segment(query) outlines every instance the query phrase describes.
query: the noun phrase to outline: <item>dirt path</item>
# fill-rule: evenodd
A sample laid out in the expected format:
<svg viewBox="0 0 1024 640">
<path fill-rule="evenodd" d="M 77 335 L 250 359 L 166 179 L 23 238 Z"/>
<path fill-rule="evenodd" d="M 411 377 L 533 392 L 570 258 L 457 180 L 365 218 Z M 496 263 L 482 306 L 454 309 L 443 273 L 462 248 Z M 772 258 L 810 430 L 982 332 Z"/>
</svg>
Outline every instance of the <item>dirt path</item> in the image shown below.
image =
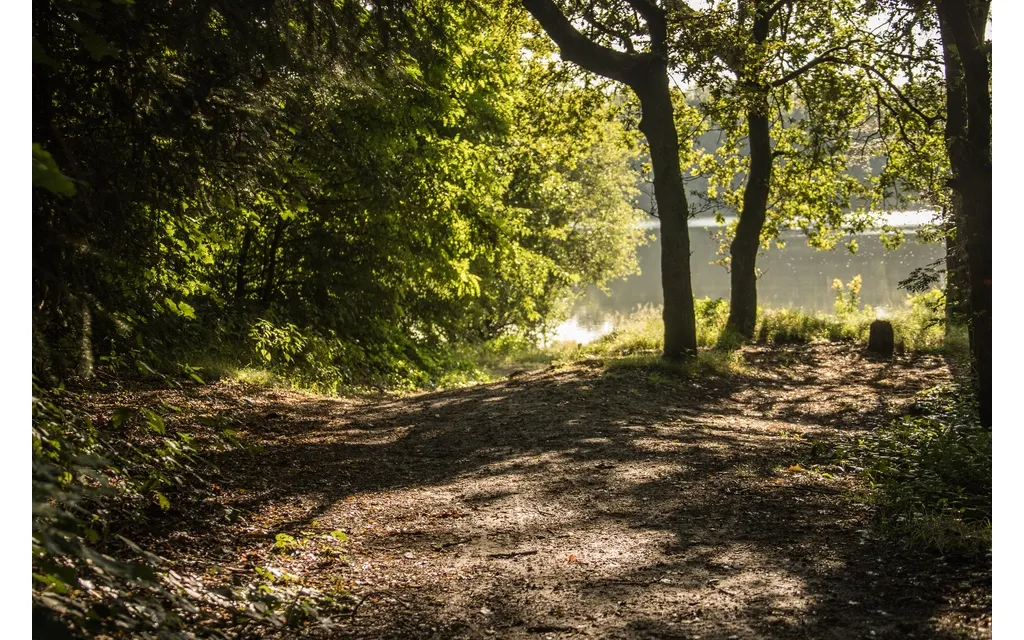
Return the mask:
<svg viewBox="0 0 1024 640">
<path fill-rule="evenodd" d="M 508 381 L 456 390 L 374 400 L 331 399 L 220 384 L 188 392 L 142 393 L 142 402 L 166 401 L 183 407 L 182 423 L 205 411 L 232 416 L 246 441 L 263 445 L 259 455 L 237 452 L 222 455 L 223 493 L 207 511 L 164 518 L 160 535 L 181 567 L 222 564 L 240 571 L 272 565 L 302 576 L 310 585 L 348 587 L 363 603 L 332 637 L 375 638 L 916 638 L 990 637 L 990 574 L 889 548 L 871 530 L 871 512 L 847 498 L 855 487 L 852 469 L 830 468 L 831 479 L 807 468 L 817 460 L 814 444 L 873 428 L 918 391 L 948 380 L 948 369 L 937 356 L 899 357 L 894 364 L 867 360 L 852 346 L 826 344 L 770 350 L 748 347 L 749 376 L 687 380 L 645 370 L 574 367 L 525 374 Z M 276 533 L 324 532 L 341 528 L 351 537 L 346 557 L 331 561 L 301 553 L 285 557 L 272 549 Z"/>
</svg>

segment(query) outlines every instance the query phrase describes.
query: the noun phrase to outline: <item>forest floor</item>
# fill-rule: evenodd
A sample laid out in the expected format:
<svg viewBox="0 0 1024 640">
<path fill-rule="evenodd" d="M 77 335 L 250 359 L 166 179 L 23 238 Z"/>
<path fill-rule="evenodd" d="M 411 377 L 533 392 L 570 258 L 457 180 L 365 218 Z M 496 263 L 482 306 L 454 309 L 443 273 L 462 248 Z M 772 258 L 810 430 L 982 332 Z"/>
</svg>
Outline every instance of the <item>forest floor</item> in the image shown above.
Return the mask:
<svg viewBox="0 0 1024 640">
<path fill-rule="evenodd" d="M 181 407 L 167 425 L 193 424 L 198 416 L 227 416 L 250 449 L 219 454 L 218 495 L 186 513 L 174 509 L 154 520 L 149 545 L 179 567 L 210 580 L 254 580 L 256 566 L 289 572 L 315 588 L 349 590 L 360 604 L 329 636 L 359 638 L 991 638 L 991 568 L 902 549 L 882 537 L 873 525 L 871 507 L 853 497 L 863 490 L 855 470 L 830 464 L 818 453 L 845 436 L 857 436 L 887 421 L 919 391 L 951 380 L 941 356 L 902 354 L 892 361 L 871 360 L 854 344 L 813 344 L 804 346 L 743 348 L 748 372 L 728 377 L 678 377 L 650 368 L 612 367 L 592 362 L 522 373 L 504 381 L 445 391 L 366 398 L 330 398 L 223 382 L 174 390 L 125 390 L 92 394 L 91 403 L 100 415 L 122 404 Z M 301 540 L 340 529 L 349 535 L 344 556 L 317 553 L 311 544 L 283 553 L 273 547 L 279 532 Z"/>
</svg>

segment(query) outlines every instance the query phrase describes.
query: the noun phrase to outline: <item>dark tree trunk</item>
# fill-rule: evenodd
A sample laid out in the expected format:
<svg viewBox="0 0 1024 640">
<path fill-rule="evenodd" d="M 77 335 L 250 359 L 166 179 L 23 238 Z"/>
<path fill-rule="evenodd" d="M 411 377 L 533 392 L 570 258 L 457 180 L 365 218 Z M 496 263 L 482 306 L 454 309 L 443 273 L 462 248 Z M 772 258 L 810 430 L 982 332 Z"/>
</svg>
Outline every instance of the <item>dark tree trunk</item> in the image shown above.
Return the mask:
<svg viewBox="0 0 1024 640">
<path fill-rule="evenodd" d="M 756 262 L 761 233 L 766 219 L 774 159 L 771 147 L 768 88 L 758 77 L 750 77 L 743 72 L 743 64 L 738 64 L 734 70 L 749 90 L 747 114 L 749 154 L 750 166 L 737 228 L 730 250 L 730 311 L 726 329 L 748 340 L 754 337 L 757 314 L 757 275 Z M 744 12 L 753 9 L 754 18 L 751 33 L 754 44 L 759 47 L 768 39 L 772 18 L 784 3 L 755 2 L 741 5 Z M 777 80 L 776 84 L 784 84 L 798 77 L 794 75 Z"/>
<path fill-rule="evenodd" d="M 945 305 L 947 326 L 966 322 L 969 317 L 969 297 L 970 285 L 967 267 L 966 250 L 962 241 L 963 225 L 962 204 L 958 193 L 953 191 L 948 219 L 949 230 L 946 234 L 946 272 Z"/>
<path fill-rule="evenodd" d="M 277 252 L 281 245 L 281 240 L 284 229 L 287 223 L 283 218 L 279 217 L 276 221 L 272 238 L 268 251 L 264 280 L 260 300 L 261 304 L 265 305 L 269 302 L 274 286 L 277 258 Z"/>
<path fill-rule="evenodd" d="M 252 227 L 248 226 L 245 232 L 236 267 L 235 289 L 234 296 L 235 300 L 239 302 L 244 298 L 246 286 L 245 285 L 245 273 L 248 259 L 248 255 L 253 237 L 254 232 Z"/>
<path fill-rule="evenodd" d="M 664 298 L 663 317 L 665 328 L 664 356 L 668 358 L 683 358 L 694 355 L 697 350 L 694 307 L 690 269 L 690 241 L 688 233 L 688 205 L 680 170 L 678 139 L 675 127 L 667 73 L 664 66 L 654 65 L 646 82 L 633 85 L 641 102 L 642 116 L 640 127 L 649 144 L 654 175 L 654 189 L 661 230 L 661 275 Z"/>
<path fill-rule="evenodd" d="M 662 282 L 664 297 L 665 357 L 675 359 L 696 355 L 697 345 L 690 268 L 690 246 L 688 232 L 688 207 L 680 169 L 678 137 L 674 121 L 667 66 L 667 24 L 664 10 L 645 0 L 628 0 L 647 24 L 651 53 L 626 53 L 596 44 L 577 30 L 552 0 L 520 0 L 558 46 L 563 60 L 574 63 L 589 71 L 626 84 L 636 93 L 641 103 L 642 119 L 640 127 L 650 146 L 655 188 L 654 198 L 659 213 L 662 236 Z"/>
<path fill-rule="evenodd" d="M 752 100 L 747 116 L 748 124 L 750 168 L 744 193 L 743 204 L 734 238 L 730 248 L 731 260 L 730 267 L 731 289 L 730 312 L 726 328 L 746 339 L 751 339 L 754 334 L 757 310 L 757 289 L 756 260 L 759 247 L 761 232 L 766 219 L 773 161 L 770 139 L 770 127 L 767 95 L 759 92 Z"/>
<path fill-rule="evenodd" d="M 947 144 L 953 175 L 953 187 L 961 199 L 963 210 L 963 240 L 967 256 L 970 313 L 969 329 L 981 423 L 991 428 L 992 378 L 991 352 L 992 348 L 991 309 L 992 301 L 991 215 L 992 211 L 991 107 L 989 49 L 985 36 L 990 0 L 935 0 L 941 31 L 946 67 L 947 103 Z"/>
</svg>

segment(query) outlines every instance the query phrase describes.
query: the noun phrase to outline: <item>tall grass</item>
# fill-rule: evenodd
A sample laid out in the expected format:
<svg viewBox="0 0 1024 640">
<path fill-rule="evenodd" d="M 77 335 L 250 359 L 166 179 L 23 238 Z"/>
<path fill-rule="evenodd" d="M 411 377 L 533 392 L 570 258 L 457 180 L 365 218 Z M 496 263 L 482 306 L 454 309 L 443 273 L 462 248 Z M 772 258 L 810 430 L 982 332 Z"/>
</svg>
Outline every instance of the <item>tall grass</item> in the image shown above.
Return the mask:
<svg viewBox="0 0 1024 640">
<path fill-rule="evenodd" d="M 859 283 L 855 280 L 846 285 L 836 286 L 837 298 L 834 314 L 810 313 L 797 309 L 759 309 L 754 338 L 757 343 L 776 344 L 807 343 L 817 341 L 842 341 L 867 342 L 870 324 L 879 317 L 875 309 L 858 304 Z M 926 293 L 909 295 L 902 307 L 884 316 L 893 325 L 897 350 L 966 354 L 967 336 L 964 326 L 946 326 L 942 291 L 933 290 Z M 615 330 L 586 346 L 586 351 L 594 355 L 619 356 L 658 354 L 662 348 L 664 327 L 659 307 L 645 306 L 615 321 Z M 695 301 L 696 326 L 698 346 L 704 348 L 728 348 L 737 345 L 735 337 L 727 334 L 725 327 L 728 315 L 728 302 L 722 299 L 703 298 Z"/>
<path fill-rule="evenodd" d="M 263 319 L 252 327 L 244 349 L 236 345 L 233 351 L 188 354 L 189 367 L 207 379 L 229 379 L 271 386 L 293 386 L 329 394 L 358 392 L 370 389 L 406 390 L 458 386 L 489 380 L 556 362 L 571 362 L 588 357 L 633 358 L 633 362 L 616 362 L 612 367 L 647 366 L 662 354 L 664 327 L 660 308 L 649 304 L 614 320 L 615 330 L 586 345 L 566 341 L 541 347 L 524 336 L 506 336 L 480 344 L 451 346 L 448 350 L 431 353 L 397 349 L 386 353 L 371 353 L 354 343 L 301 331 L 290 325 L 276 327 Z M 769 344 L 807 343 L 821 340 L 866 342 L 870 325 L 876 318 L 876 311 L 859 302 L 859 279 L 846 284 L 835 281 L 836 299 L 834 314 L 810 313 L 793 309 L 759 309 L 754 341 Z M 964 327 L 946 327 L 941 291 L 936 290 L 908 297 L 903 307 L 886 316 L 893 324 L 897 349 L 913 351 L 945 352 L 966 358 L 968 338 Z M 706 298 L 695 300 L 696 339 L 701 349 L 693 366 L 702 371 L 733 374 L 742 370 L 742 360 L 732 352 L 742 342 L 724 330 L 730 308 L 727 300 Z"/>
</svg>

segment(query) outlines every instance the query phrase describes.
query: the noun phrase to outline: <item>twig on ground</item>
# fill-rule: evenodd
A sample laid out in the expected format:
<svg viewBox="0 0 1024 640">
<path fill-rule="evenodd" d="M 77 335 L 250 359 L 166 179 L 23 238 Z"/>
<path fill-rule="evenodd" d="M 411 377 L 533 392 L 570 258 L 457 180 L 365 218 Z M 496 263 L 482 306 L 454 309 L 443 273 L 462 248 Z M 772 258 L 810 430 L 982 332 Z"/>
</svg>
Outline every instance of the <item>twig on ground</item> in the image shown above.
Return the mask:
<svg viewBox="0 0 1024 640">
<path fill-rule="evenodd" d="M 567 625 L 553 625 L 543 624 L 541 625 L 537 625 L 526 627 L 526 631 L 532 633 L 540 633 L 563 632 L 576 631 L 575 627 Z"/>
<path fill-rule="evenodd" d="M 496 559 L 506 559 L 524 556 L 534 555 L 539 552 L 536 550 L 529 550 L 525 551 L 511 552 L 505 553 L 501 553 L 487 554 L 486 557 Z"/>
</svg>

